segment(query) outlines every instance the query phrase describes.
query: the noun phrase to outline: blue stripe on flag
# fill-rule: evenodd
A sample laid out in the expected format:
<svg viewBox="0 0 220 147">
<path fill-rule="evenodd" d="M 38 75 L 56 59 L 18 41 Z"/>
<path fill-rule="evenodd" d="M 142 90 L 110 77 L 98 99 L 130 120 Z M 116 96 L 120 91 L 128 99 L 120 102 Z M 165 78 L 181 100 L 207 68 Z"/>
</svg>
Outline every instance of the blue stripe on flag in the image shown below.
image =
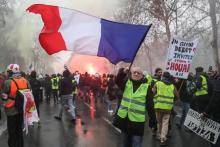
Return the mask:
<svg viewBox="0 0 220 147">
<path fill-rule="evenodd" d="M 151 26 L 151 25 L 146 26 L 144 25 L 137 25 L 120 23 L 112 22 L 107 20 L 101 19 L 101 36 L 98 53 L 97 56 L 106 57 L 111 63 L 116 64 L 120 61 L 128 62 L 132 62 L 140 46 Z"/>
</svg>

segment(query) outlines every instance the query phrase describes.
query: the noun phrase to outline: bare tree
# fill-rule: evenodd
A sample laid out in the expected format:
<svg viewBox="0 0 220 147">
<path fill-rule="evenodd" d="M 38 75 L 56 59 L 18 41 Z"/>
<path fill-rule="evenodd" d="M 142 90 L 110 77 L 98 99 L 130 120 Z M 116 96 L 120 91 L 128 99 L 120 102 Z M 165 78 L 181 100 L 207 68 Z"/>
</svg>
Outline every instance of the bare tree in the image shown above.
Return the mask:
<svg viewBox="0 0 220 147">
<path fill-rule="evenodd" d="M 216 15 L 216 0 L 209 0 L 210 10 L 210 15 L 212 26 L 212 34 L 213 38 L 212 45 L 213 50 L 214 58 L 215 65 L 218 71 L 220 71 L 219 53 L 218 50 L 218 27 Z"/>
</svg>

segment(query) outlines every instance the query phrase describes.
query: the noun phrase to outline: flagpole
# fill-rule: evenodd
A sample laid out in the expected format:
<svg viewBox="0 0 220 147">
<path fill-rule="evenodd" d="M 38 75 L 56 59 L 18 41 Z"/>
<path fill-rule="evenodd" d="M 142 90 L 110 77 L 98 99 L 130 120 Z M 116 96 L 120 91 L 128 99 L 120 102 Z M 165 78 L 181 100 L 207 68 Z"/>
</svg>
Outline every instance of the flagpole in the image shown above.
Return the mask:
<svg viewBox="0 0 220 147">
<path fill-rule="evenodd" d="M 149 26 L 149 30 L 147 31 L 146 32 L 142 39 L 140 44 L 139 45 L 137 50 L 131 63 L 129 67 L 129 73 L 134 62 L 135 56 L 136 58 L 137 53 L 139 50 L 144 40 L 145 40 L 146 36 L 150 29 L 152 25 L 151 23 Z"/>
</svg>

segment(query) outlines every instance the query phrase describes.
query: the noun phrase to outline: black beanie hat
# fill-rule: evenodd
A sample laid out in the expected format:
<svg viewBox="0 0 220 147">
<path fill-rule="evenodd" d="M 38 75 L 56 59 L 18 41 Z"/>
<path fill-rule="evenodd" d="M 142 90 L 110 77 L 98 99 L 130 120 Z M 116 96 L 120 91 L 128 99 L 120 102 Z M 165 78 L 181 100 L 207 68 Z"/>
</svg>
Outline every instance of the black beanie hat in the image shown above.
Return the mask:
<svg viewBox="0 0 220 147">
<path fill-rule="evenodd" d="M 197 72 L 203 72 L 203 67 L 196 67 L 195 70 Z"/>
<path fill-rule="evenodd" d="M 169 72 L 164 72 L 163 75 L 163 77 L 168 78 L 166 79 L 171 79 L 171 76 Z"/>
</svg>

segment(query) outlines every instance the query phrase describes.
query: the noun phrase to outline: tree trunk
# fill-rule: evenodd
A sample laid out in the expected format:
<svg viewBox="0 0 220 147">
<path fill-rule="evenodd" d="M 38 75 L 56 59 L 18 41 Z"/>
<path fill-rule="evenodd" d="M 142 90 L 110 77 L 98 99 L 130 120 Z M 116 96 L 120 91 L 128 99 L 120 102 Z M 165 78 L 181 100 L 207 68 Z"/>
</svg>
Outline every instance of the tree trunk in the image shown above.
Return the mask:
<svg viewBox="0 0 220 147">
<path fill-rule="evenodd" d="M 169 43 L 171 36 L 170 28 L 168 20 L 168 18 L 166 18 L 165 23 L 166 29 L 166 33 L 168 40 Z"/>
<path fill-rule="evenodd" d="M 218 45 L 218 27 L 216 19 L 216 0 L 209 0 L 210 10 L 210 15 L 212 26 L 213 38 L 212 45 L 214 57 L 215 66 L 219 73 L 220 71 L 220 64 L 219 60 Z"/>
<path fill-rule="evenodd" d="M 149 64 L 150 73 L 153 74 L 153 70 L 152 59 L 150 53 L 150 49 L 146 44 L 144 41 L 143 45 L 144 43 L 145 51 L 146 53 L 148 58 Z"/>
</svg>

